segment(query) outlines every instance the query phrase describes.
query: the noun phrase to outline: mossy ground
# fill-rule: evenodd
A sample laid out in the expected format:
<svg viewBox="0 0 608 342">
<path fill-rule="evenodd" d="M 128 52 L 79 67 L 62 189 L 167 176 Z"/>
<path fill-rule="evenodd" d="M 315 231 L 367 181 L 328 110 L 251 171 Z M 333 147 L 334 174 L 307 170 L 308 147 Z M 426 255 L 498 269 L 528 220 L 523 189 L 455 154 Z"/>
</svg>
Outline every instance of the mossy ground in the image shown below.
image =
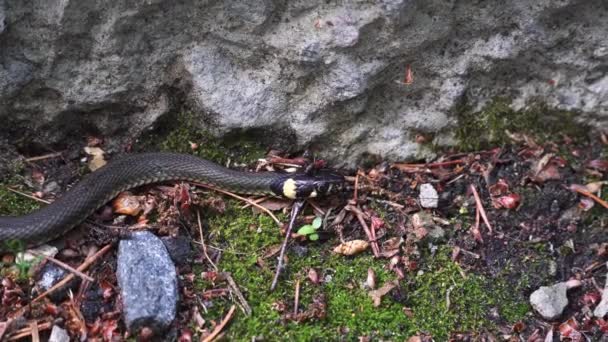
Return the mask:
<svg viewBox="0 0 608 342">
<path fill-rule="evenodd" d="M 21 215 L 26 214 L 38 208 L 39 206 L 38 202 L 17 194 L 7 189 L 6 185 L 0 183 L 0 216 Z"/>
<path fill-rule="evenodd" d="M 376 272 L 378 286 L 395 279 L 395 275 L 386 269 L 386 260 L 375 259 L 368 252 L 352 258 L 331 254 L 331 248 L 338 241 L 306 242 L 307 252 L 303 257 L 288 253 L 288 266 L 276 291 L 271 294 L 269 287 L 273 277 L 273 269 L 260 267 L 258 261 L 268 249 L 280 243 L 281 237 L 276 224 L 266 216 L 253 214 L 250 210 L 238 208 L 240 203 L 229 201 L 228 209 L 224 214 L 208 216 L 209 244 L 225 249 L 219 267 L 221 271 L 231 272 L 253 309 L 253 316 L 247 317 L 239 312 L 227 333 L 230 339 L 249 340 L 255 336 L 271 340 L 332 340 L 339 336 L 349 341 L 364 336 L 392 340 L 401 340 L 418 333 L 428 333 L 438 340 L 446 340 L 451 332 L 491 329 L 496 325 L 489 313 L 496 310 L 502 318 L 511 322 L 522 319 L 529 310 L 527 303 L 517 301 L 504 281 L 500 279 L 487 279 L 481 276 L 465 272 L 455 263 L 450 260 L 448 248 L 441 248 L 434 256 L 427 252 L 421 263 L 424 267 L 418 272 L 408 274 L 399 287 L 383 299 L 380 307 L 375 307 L 363 285 L 370 267 Z M 280 301 L 286 304 L 289 312 L 293 304 L 295 281 L 301 280 L 300 310 L 305 309 L 315 295 L 324 294 L 327 299 L 327 317 L 322 320 L 297 324 L 283 321 L 280 313 L 273 309 L 273 304 Z M 231 301 L 215 300 L 207 318 L 219 320 L 227 311 Z M 316 286 L 306 279 L 306 272 L 313 267 L 326 282 Z M 210 283 L 198 282 L 200 292 L 209 289 Z M 275 257 L 265 260 L 270 264 L 277 262 Z M 406 310 L 411 310 L 413 316 L 406 315 Z"/>
<path fill-rule="evenodd" d="M 151 133 L 142 137 L 138 146 L 139 150 L 167 151 L 193 154 L 206 159 L 214 161 L 221 164 L 225 164 L 229 161 L 239 163 L 246 163 L 254 161 L 259 158 L 264 156 L 265 149 L 257 143 L 254 137 L 249 137 L 230 135 L 220 141 L 212 135 L 210 131 L 198 128 L 194 114 L 187 112 L 183 112 L 175 115 L 164 118 L 159 124 L 159 128 Z M 194 149 L 192 144 L 197 145 Z"/>
<path fill-rule="evenodd" d="M 573 137 L 586 137 L 587 129 L 575 121 L 577 113 L 569 111 L 550 109 L 543 105 L 536 105 L 524 110 L 516 111 L 510 108 L 508 99 L 496 98 L 480 111 L 474 111 L 467 106 L 463 106 L 458 115 L 459 122 L 455 132 L 455 136 L 460 150 L 478 150 L 511 142 L 506 131 L 514 133 L 526 133 L 541 142 L 549 140 L 555 140 L 556 136 L 564 134 Z"/>
</svg>

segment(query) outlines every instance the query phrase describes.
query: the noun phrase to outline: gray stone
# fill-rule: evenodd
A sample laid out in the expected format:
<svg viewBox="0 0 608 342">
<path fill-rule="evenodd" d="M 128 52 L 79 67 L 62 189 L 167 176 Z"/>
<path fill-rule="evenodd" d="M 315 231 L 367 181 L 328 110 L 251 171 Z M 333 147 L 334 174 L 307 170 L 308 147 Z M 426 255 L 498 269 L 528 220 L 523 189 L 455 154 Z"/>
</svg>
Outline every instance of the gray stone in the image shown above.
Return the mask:
<svg viewBox="0 0 608 342">
<path fill-rule="evenodd" d="M 167 329 L 175 318 L 178 299 L 177 276 L 175 267 L 162 241 L 150 232 L 136 232 L 126 239 L 120 241 L 118 250 L 117 263 L 117 278 L 121 293 L 124 309 L 124 320 L 127 327 L 131 332 L 136 333 L 141 328 L 145 326 L 158 333 L 162 332 Z"/>
<path fill-rule="evenodd" d="M 0 0 L 0 121 L 0 139 L 36 142 L 45 146 L 56 143 L 67 146 L 89 133 L 101 134 L 107 139 L 104 148 L 110 153 L 153 125 L 160 116 L 187 106 L 218 136 L 246 129 L 264 141 L 298 149 L 311 144 L 321 148 L 321 153 L 336 162 L 352 165 L 365 155 L 380 155 L 389 159 L 424 158 L 434 155 L 430 146 L 454 144 L 454 130 L 463 104 L 477 111 L 498 96 L 508 98 L 514 110 L 539 102 L 558 109 L 577 111 L 579 120 L 596 127 L 606 126 L 608 119 L 608 44 L 606 40 L 608 9 L 604 0 L 527 1 L 523 0 L 485 3 L 436 0 L 344 2 L 294 0 L 285 2 L 267 1 L 174 2 L 160 1 L 47 1 L 42 5 L 24 1 Z M 419 144 L 414 136 L 427 132 L 434 140 Z M 413 73 L 413 83 L 404 85 L 404 75 L 409 64 Z"/>
<path fill-rule="evenodd" d="M 421 185 L 420 186 L 420 192 L 419 197 L 420 205 L 424 208 L 437 208 L 438 206 L 439 196 L 436 190 L 431 183 L 426 183 Z"/>
<path fill-rule="evenodd" d="M 566 293 L 568 288 L 566 283 L 559 283 L 550 287 L 541 287 L 535 291 L 530 296 L 530 302 L 535 311 L 536 311 L 544 318 L 550 320 L 558 318 L 568 304 L 568 299 Z"/>
<path fill-rule="evenodd" d="M 70 341 L 70 337 L 66 330 L 59 327 L 60 326 L 54 325 L 51 330 L 51 334 L 48 341 L 51 342 L 68 342 Z"/>
<path fill-rule="evenodd" d="M 47 262 L 40 271 L 37 276 L 36 286 L 38 293 L 42 293 L 48 290 L 67 276 L 70 272 L 52 262 Z M 53 302 L 58 303 L 64 300 L 68 297 L 67 294 L 69 289 L 76 290 L 80 282 L 80 277 L 75 277 L 70 282 L 61 288 L 51 293 L 49 297 Z"/>
</svg>

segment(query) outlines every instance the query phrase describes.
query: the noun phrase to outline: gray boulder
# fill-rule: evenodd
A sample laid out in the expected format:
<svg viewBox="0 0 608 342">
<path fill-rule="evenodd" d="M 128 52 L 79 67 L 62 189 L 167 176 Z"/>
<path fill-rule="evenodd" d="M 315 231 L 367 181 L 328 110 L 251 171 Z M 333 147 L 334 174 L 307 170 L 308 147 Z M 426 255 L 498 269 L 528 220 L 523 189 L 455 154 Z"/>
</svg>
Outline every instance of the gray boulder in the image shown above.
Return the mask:
<svg viewBox="0 0 608 342">
<path fill-rule="evenodd" d="M 454 127 L 459 125 L 457 112 L 464 104 L 478 111 L 498 96 L 507 97 L 511 107 L 518 110 L 539 102 L 553 108 L 577 111 L 577 119 L 597 128 L 606 124 L 608 113 L 608 44 L 606 40 L 608 8 L 603 0 L 526 1 L 522 0 L 486 3 L 435 0 L 358 2 L 296 1 L 125 1 L 46 1 L 34 4 L 26 1 L 0 0 L 0 120 L 0 138 L 66 145 L 88 133 L 97 133 L 106 137 L 107 148 L 117 148 L 154 124 L 162 116 L 185 106 L 199 115 L 200 123 L 219 136 L 236 131 L 273 132 L 259 135 L 269 141 L 289 141 L 294 148 L 315 144 L 326 157 L 351 165 L 365 155 L 379 155 L 393 159 L 432 156 L 430 146 L 416 139 L 417 134 L 429 135 L 432 144 L 454 144 Z M 413 83 L 405 84 L 407 66 L 412 69 Z"/>
</svg>

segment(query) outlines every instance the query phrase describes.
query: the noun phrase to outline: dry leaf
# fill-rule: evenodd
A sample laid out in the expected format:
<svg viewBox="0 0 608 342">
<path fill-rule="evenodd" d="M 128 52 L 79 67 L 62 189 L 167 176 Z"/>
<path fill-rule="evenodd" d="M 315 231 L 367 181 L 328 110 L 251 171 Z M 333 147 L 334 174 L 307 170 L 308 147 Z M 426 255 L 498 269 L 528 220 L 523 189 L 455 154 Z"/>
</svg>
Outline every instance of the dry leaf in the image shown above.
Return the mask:
<svg viewBox="0 0 608 342">
<path fill-rule="evenodd" d="M 603 185 L 604 184 L 608 182 L 602 181 L 595 181 L 597 182 L 592 182 L 585 185 L 586 190 L 591 193 L 598 193 L 601 189 Z"/>
<path fill-rule="evenodd" d="M 388 282 L 386 283 L 380 288 L 376 290 L 372 290 L 367 294 L 372 298 L 374 307 L 376 307 L 380 306 L 381 300 L 382 297 L 388 293 L 394 288 L 398 285 L 397 281 L 391 281 L 393 282 Z"/>
<path fill-rule="evenodd" d="M 314 268 L 310 268 L 308 271 L 308 279 L 314 284 L 319 284 L 320 282 L 319 276 L 317 272 Z"/>
<path fill-rule="evenodd" d="M 88 147 L 84 147 L 84 151 L 91 157 L 88 163 L 89 168 L 92 172 L 100 168 L 106 164 L 107 162 L 104 157 L 105 152 L 100 148 L 98 147 L 92 147 L 86 146 Z"/>
<path fill-rule="evenodd" d="M 380 253 L 382 257 L 389 258 L 393 256 L 398 253 L 400 249 L 400 245 L 401 245 L 403 241 L 403 237 L 394 237 L 387 240 L 382 243 L 382 248 L 381 253 Z"/>
<path fill-rule="evenodd" d="M 112 207 L 115 213 L 132 216 L 137 216 L 143 209 L 137 196 L 135 196 L 128 192 L 121 192 L 118 196 L 112 203 Z"/>
<path fill-rule="evenodd" d="M 334 253 L 345 255 L 349 256 L 357 254 L 364 251 L 368 248 L 369 244 L 366 240 L 353 240 L 341 244 L 335 247 L 333 250 Z"/>
</svg>

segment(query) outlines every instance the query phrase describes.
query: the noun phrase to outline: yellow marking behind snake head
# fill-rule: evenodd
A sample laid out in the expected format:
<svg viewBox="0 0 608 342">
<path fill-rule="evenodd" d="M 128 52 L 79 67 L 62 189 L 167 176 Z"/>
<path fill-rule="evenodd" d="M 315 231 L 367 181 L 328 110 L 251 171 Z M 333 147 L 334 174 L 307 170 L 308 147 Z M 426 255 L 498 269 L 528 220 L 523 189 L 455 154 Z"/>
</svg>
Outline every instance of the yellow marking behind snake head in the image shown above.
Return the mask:
<svg viewBox="0 0 608 342">
<path fill-rule="evenodd" d="M 326 173 L 324 174 L 311 176 L 303 174 L 299 174 L 287 177 L 281 180 L 280 184 L 273 184 L 271 187 L 273 191 L 277 195 L 291 199 L 299 199 L 312 198 L 329 194 L 332 189 L 336 188 L 335 184 L 342 184 L 344 180 L 343 176 L 331 173 Z"/>
</svg>

